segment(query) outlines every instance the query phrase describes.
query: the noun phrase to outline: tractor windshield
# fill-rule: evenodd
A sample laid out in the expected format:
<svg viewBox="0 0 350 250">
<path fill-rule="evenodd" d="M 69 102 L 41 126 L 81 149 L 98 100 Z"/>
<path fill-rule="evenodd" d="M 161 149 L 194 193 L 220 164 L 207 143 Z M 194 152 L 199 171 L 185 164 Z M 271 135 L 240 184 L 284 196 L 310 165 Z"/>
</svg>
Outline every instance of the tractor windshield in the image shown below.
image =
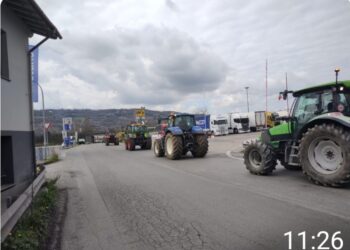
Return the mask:
<svg viewBox="0 0 350 250">
<path fill-rule="evenodd" d="M 175 120 L 175 124 L 174 125 L 181 128 L 186 130 L 195 126 L 195 120 L 193 116 L 177 116 Z"/>
<path fill-rule="evenodd" d="M 148 129 L 147 128 L 146 126 L 134 126 L 132 130 L 134 131 L 132 132 L 144 132 Z"/>
</svg>

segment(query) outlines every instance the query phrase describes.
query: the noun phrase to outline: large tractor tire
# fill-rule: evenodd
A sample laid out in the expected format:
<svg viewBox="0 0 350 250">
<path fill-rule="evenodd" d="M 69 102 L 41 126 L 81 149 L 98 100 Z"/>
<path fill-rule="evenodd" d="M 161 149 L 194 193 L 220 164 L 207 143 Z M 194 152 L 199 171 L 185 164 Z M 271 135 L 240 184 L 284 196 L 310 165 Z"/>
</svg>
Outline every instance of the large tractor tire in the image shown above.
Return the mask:
<svg viewBox="0 0 350 250">
<path fill-rule="evenodd" d="M 163 157 L 164 155 L 164 149 L 162 148 L 160 140 L 155 140 L 154 145 L 154 153 L 156 157 Z"/>
<path fill-rule="evenodd" d="M 244 153 L 244 163 L 251 174 L 262 175 L 267 175 L 271 173 L 276 168 L 277 162 L 277 157 L 272 148 L 268 145 L 264 143 L 256 141 L 257 142 L 253 142 L 246 147 Z"/>
<path fill-rule="evenodd" d="M 195 135 L 194 138 L 194 147 L 192 151 L 191 152 L 193 156 L 193 157 L 197 158 L 201 158 L 205 156 L 207 154 L 208 150 L 208 140 L 206 135 Z"/>
<path fill-rule="evenodd" d="M 176 136 L 170 133 L 169 132 L 166 136 L 165 141 L 165 149 L 166 157 L 169 159 L 173 160 L 180 159 L 182 155 L 183 149 L 182 137 Z"/>
<path fill-rule="evenodd" d="M 299 148 L 299 158 L 302 166 L 303 172 L 309 179 L 317 184 L 336 187 L 342 186 L 350 182 L 350 132 L 339 126 L 328 124 L 323 124 L 321 125 L 317 125 L 309 129 L 302 137 Z"/>
</svg>

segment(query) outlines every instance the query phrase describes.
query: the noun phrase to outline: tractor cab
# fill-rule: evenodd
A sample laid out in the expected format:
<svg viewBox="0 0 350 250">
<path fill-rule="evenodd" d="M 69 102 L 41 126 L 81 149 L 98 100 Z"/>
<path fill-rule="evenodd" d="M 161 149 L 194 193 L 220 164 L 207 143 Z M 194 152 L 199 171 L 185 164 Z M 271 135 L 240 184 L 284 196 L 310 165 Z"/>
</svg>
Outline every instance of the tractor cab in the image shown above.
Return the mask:
<svg viewBox="0 0 350 250">
<path fill-rule="evenodd" d="M 334 116 L 350 116 L 350 87 L 349 89 L 350 82 L 347 81 L 343 83 L 332 83 L 301 90 L 293 93 L 293 96 L 296 97 L 291 114 L 291 121 L 290 125 L 292 126 L 291 130 L 295 136 L 300 137 L 302 132 L 303 134 L 311 121 L 315 119 L 319 119 L 323 117 L 327 119 Z"/>
<path fill-rule="evenodd" d="M 183 131 L 191 131 L 194 126 L 196 126 L 196 124 L 195 119 L 193 115 L 185 114 L 182 114 L 178 115 L 173 115 L 169 116 L 168 123 L 168 127 L 178 127 Z"/>
</svg>

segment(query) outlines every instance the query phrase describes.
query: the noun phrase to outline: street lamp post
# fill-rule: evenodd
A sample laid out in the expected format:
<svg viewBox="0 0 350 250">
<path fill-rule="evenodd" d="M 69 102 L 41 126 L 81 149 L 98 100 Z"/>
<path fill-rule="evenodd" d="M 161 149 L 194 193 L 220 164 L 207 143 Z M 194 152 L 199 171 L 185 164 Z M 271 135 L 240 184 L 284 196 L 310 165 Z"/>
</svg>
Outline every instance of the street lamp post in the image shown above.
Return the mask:
<svg viewBox="0 0 350 250">
<path fill-rule="evenodd" d="M 46 131 L 45 124 L 46 126 L 45 115 L 45 107 L 44 96 L 44 92 L 40 84 L 38 84 L 39 87 L 41 91 L 42 101 L 42 108 L 43 124 L 43 139 L 44 153 L 45 151 L 44 156 L 45 161 L 46 160 L 46 156 L 47 154 L 46 155 L 47 140 Z"/>
<path fill-rule="evenodd" d="M 249 87 L 247 87 L 249 86 L 245 87 L 246 91 L 247 105 L 247 109 L 249 114 L 249 104 L 248 91 Z"/>
</svg>

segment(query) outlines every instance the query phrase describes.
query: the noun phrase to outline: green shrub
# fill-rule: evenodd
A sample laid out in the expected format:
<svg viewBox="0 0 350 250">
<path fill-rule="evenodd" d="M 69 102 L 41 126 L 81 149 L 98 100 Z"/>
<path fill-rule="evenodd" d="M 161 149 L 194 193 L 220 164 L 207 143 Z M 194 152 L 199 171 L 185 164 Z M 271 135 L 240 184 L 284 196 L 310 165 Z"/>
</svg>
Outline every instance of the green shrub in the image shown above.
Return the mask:
<svg viewBox="0 0 350 250">
<path fill-rule="evenodd" d="M 1 245 L 1 249 L 6 249 L 10 250 L 19 249 L 34 250 L 39 249 L 40 245 L 45 242 L 48 236 L 48 226 L 55 207 L 55 205 L 58 195 L 58 190 L 56 186 L 57 179 L 48 181 L 45 185 L 34 199 L 32 204 L 32 208 L 27 211 L 18 222 L 13 231 L 12 231 Z"/>
<path fill-rule="evenodd" d="M 59 161 L 59 157 L 58 154 L 55 153 L 49 157 L 45 162 L 45 164 L 49 164 Z"/>
</svg>

